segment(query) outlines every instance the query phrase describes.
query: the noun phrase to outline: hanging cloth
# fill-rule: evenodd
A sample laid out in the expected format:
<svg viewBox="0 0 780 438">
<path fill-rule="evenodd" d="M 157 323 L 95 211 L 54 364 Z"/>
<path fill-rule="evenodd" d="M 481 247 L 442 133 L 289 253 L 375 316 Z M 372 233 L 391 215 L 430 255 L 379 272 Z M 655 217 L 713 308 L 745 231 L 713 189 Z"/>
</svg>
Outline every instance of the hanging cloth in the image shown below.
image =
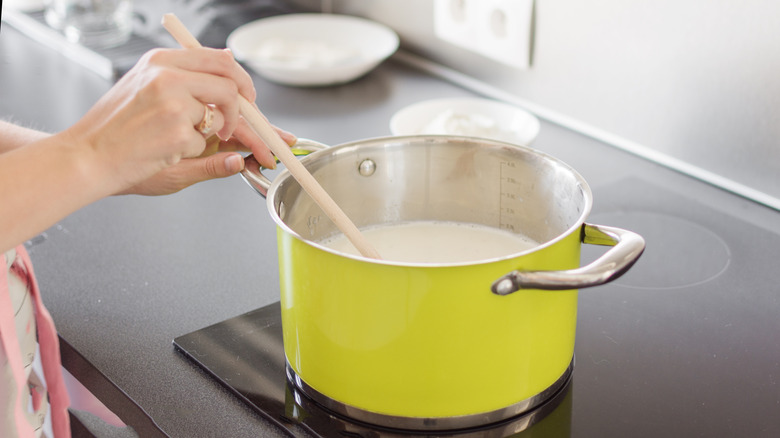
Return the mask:
<svg viewBox="0 0 780 438">
<path fill-rule="evenodd" d="M 0 268 L 0 347 L 8 365 L 0 364 L 0 397 L 5 397 L 13 412 L 0 412 L 0 416 L 6 424 L 6 428 L 14 426 L 16 435 L 20 438 L 35 438 L 38 434 L 34 426 L 45 413 L 48 407 L 46 401 L 50 404 L 51 421 L 54 438 L 70 438 L 70 424 L 68 411 L 69 399 L 62 375 L 59 343 L 53 320 L 41 301 L 38 285 L 36 281 L 29 256 L 23 246 L 19 245 L 12 260 L 7 259 L 7 255 L 13 255 L 15 251 L 10 251 L 2 256 Z M 24 330 L 36 330 L 40 353 L 40 358 L 46 384 L 45 389 L 35 374 L 26 372 L 15 321 L 15 310 L 11 300 L 10 283 L 10 275 L 15 275 L 26 287 L 30 298 L 33 302 L 35 328 L 29 322 Z M 0 407 L 4 401 L 0 399 Z"/>
</svg>

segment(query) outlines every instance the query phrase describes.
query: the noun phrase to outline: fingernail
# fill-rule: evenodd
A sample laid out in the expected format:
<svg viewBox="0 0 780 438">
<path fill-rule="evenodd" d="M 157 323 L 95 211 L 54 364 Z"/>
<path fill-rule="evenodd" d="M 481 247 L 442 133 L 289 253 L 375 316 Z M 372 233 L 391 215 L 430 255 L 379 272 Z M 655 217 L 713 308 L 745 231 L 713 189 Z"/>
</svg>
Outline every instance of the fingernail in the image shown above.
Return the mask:
<svg viewBox="0 0 780 438">
<path fill-rule="evenodd" d="M 265 166 L 270 169 L 275 169 L 276 167 L 276 157 L 271 153 L 269 151 L 266 155 L 266 159 L 265 161 L 271 166 Z"/>
<path fill-rule="evenodd" d="M 287 131 L 282 131 L 282 136 L 286 143 L 291 146 L 294 145 L 297 141 L 297 136 Z"/>
<path fill-rule="evenodd" d="M 231 154 L 225 158 L 225 167 L 229 173 L 236 173 L 244 169 L 244 161 L 242 156 L 238 154 Z"/>
<path fill-rule="evenodd" d="M 217 132 L 216 135 L 220 140 L 225 141 L 225 142 L 229 140 L 231 136 L 231 134 L 224 134 L 220 132 Z"/>
</svg>

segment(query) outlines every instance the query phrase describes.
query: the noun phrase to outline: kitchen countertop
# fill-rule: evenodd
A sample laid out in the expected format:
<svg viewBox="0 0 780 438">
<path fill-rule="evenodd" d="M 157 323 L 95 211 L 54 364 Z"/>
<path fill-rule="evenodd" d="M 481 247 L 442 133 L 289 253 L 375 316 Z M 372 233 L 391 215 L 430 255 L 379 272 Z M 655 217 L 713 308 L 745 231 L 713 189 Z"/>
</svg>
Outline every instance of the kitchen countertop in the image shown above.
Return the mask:
<svg viewBox="0 0 780 438">
<path fill-rule="evenodd" d="M 780 213 L 545 121 L 534 146 L 565 161 L 579 171 L 592 186 L 595 200 L 592 222 L 633 228 L 648 239 L 648 250 L 633 270 L 614 284 L 580 292 L 575 370 L 564 428 L 570 436 L 778 436 L 780 432 L 780 272 L 777 268 Z M 278 282 L 275 227 L 262 200 L 238 177 L 203 183 L 166 197 L 121 196 L 101 200 L 69 216 L 28 243 L 44 299 L 63 339 L 84 359 L 70 371 L 88 386 L 111 381 L 131 404 L 139 407 L 169 436 L 283 437 L 287 434 L 253 410 L 172 348 L 174 338 L 278 301 Z M 337 87 L 308 89 L 282 87 L 254 76 L 261 108 L 272 122 L 301 136 L 332 144 L 389 134 L 389 118 L 402 107 L 427 98 L 473 96 L 471 92 L 392 60 L 357 82 Z M 0 116 L 47 130 L 60 130 L 75 122 L 112 84 L 3 24 L 0 42 Z M 596 254 L 586 247 L 584 259 Z M 116 414 L 131 414 L 132 406 Z"/>
</svg>

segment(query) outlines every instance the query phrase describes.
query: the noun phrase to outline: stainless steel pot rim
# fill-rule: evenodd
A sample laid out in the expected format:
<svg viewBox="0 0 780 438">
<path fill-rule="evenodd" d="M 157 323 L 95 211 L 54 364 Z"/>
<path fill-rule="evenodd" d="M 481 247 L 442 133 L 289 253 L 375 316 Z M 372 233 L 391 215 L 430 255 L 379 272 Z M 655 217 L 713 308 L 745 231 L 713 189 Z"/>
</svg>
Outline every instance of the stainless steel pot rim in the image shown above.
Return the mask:
<svg viewBox="0 0 780 438">
<path fill-rule="evenodd" d="M 476 142 L 501 147 L 516 149 L 539 157 L 564 169 L 576 177 L 578 188 L 583 191 L 584 202 L 579 218 L 566 230 L 554 238 L 541 243 L 533 248 L 499 257 L 474 261 L 446 263 L 422 263 L 404 262 L 389 260 L 379 260 L 357 255 L 349 254 L 334 250 L 302 236 L 288 226 L 276 212 L 275 198 L 278 187 L 292 175 L 285 169 L 272 181 L 267 193 L 267 207 L 271 216 L 278 226 L 297 239 L 311 246 L 336 255 L 365 262 L 404 267 L 449 267 L 472 266 L 510 260 L 538 251 L 553 245 L 575 232 L 580 232 L 592 208 L 593 196 L 590 187 L 584 178 L 573 168 L 558 158 L 539 150 L 526 146 L 496 140 L 473 137 L 446 135 L 409 135 L 407 136 L 393 136 L 377 137 L 358 140 L 317 150 L 301 158 L 305 166 L 306 161 L 314 160 L 323 155 L 346 153 L 350 153 L 356 148 L 367 144 L 385 143 L 386 146 L 412 140 L 416 142 L 423 141 L 433 143 L 466 142 Z"/>
<path fill-rule="evenodd" d="M 305 396 L 326 409 L 348 418 L 370 424 L 399 430 L 418 431 L 454 431 L 486 426 L 526 414 L 543 405 L 568 385 L 571 380 L 575 363 L 574 356 L 566 369 L 558 379 L 540 393 L 506 407 L 488 412 L 457 416 L 443 417 L 412 417 L 389 415 L 370 411 L 340 402 L 321 393 L 309 385 L 296 373 L 287 360 L 285 362 L 286 375 L 289 382 Z"/>
</svg>

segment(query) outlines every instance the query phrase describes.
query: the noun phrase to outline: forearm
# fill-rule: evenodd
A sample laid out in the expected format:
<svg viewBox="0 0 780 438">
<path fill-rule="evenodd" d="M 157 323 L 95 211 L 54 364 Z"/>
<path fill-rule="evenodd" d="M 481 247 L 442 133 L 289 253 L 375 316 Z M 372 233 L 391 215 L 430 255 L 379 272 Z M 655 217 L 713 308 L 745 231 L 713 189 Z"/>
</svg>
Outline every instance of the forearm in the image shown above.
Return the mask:
<svg viewBox="0 0 780 438">
<path fill-rule="evenodd" d="M 109 180 L 105 170 L 101 167 L 93 152 L 87 147 L 70 143 L 64 134 L 45 137 L 41 140 L 14 149 L 0 155 L 0 253 L 31 238 L 50 227 L 66 216 L 84 206 L 110 194 L 115 188 L 104 183 Z M 22 132 L 22 136 L 30 135 Z"/>
<path fill-rule="evenodd" d="M 50 134 L 13 124 L 6 121 L 0 120 L 0 154 L 10 151 L 42 139 L 50 135 Z"/>
</svg>

